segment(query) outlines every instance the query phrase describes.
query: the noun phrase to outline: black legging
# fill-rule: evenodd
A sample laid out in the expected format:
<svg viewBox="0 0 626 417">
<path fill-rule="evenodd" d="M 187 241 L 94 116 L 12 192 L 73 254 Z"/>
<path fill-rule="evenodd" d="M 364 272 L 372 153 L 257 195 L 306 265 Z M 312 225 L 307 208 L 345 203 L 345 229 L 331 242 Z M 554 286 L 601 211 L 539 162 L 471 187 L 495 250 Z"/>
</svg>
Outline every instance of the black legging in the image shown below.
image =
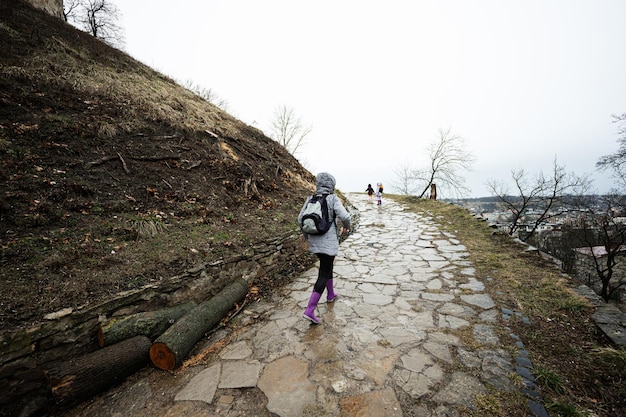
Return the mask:
<svg viewBox="0 0 626 417">
<path fill-rule="evenodd" d="M 320 265 L 317 280 L 314 286 L 314 291 L 320 294 L 323 294 L 328 280 L 333 278 L 333 272 L 334 256 L 332 256 L 320 253 L 316 254 L 320 261 Z"/>
</svg>

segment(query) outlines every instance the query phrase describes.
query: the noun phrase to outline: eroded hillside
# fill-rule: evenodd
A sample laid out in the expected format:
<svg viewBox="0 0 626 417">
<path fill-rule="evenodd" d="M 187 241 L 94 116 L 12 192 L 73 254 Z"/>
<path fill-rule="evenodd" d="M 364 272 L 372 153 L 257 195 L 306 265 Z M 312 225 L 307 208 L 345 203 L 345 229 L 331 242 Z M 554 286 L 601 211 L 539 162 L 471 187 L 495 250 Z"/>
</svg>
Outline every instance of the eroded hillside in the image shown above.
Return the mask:
<svg viewBox="0 0 626 417">
<path fill-rule="evenodd" d="M 5 329 L 27 325 L 60 308 L 79 306 L 101 300 L 117 292 L 157 282 L 199 262 L 209 262 L 241 252 L 258 241 L 293 229 L 300 204 L 313 185 L 313 177 L 282 147 L 259 131 L 241 122 L 129 56 L 20 1 L 0 1 L 0 299 L 0 323 Z"/>
</svg>

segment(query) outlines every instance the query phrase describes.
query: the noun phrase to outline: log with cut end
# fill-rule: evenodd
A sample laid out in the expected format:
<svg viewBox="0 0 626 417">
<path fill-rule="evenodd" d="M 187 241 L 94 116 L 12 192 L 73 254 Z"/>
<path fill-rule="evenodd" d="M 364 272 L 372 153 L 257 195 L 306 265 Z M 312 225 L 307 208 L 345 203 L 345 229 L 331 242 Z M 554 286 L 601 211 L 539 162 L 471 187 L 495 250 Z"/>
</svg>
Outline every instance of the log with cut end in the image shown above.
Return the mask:
<svg viewBox="0 0 626 417">
<path fill-rule="evenodd" d="M 172 370 L 181 364 L 196 343 L 203 337 L 205 333 L 219 323 L 228 313 L 234 305 L 245 298 L 248 289 L 246 281 L 242 279 L 237 279 L 212 298 L 200 304 L 167 329 L 152 345 L 150 349 L 150 358 L 155 366 L 165 370 Z"/>
<path fill-rule="evenodd" d="M 150 340 L 145 336 L 137 336 L 93 352 L 76 359 L 50 366 L 45 372 L 49 384 L 54 398 L 57 405 L 64 407 L 89 398 L 119 383 L 149 363 L 149 351 L 151 344 Z"/>
<path fill-rule="evenodd" d="M 129 338 L 140 335 L 144 335 L 153 340 L 160 335 L 179 318 L 197 306 L 192 300 L 188 302 L 172 307 L 154 311 L 137 313 L 121 318 L 115 318 L 104 324 L 100 324 L 98 331 L 98 340 L 100 347 L 108 346 Z"/>
</svg>

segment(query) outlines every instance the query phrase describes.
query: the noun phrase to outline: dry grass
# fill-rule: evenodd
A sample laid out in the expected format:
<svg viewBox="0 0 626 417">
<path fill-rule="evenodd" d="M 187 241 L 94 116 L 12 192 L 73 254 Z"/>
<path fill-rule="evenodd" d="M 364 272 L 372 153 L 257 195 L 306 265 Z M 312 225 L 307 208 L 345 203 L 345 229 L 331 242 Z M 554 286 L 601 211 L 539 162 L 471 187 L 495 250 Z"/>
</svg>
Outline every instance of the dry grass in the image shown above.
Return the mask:
<svg viewBox="0 0 626 417">
<path fill-rule="evenodd" d="M 48 54 L 34 56 L 19 67 L 6 67 L 2 70 L 7 74 L 18 72 L 31 76 L 35 74 L 34 80 L 42 84 L 51 85 L 56 84 L 60 87 L 70 86 L 74 90 L 82 92 L 87 102 L 100 97 L 122 105 L 127 115 L 121 121 L 117 120 L 103 121 L 99 128 L 108 136 L 113 132 L 133 133 L 146 127 L 144 123 L 152 123 L 156 122 L 175 127 L 182 131 L 194 131 L 200 126 L 205 126 L 211 129 L 216 127 L 214 121 L 219 111 L 190 91 L 176 84 L 170 79 L 147 69 L 143 72 L 120 71 L 116 66 L 102 65 L 92 60 L 89 48 L 71 47 L 60 38 L 52 38 L 48 41 Z M 236 131 L 227 122 L 235 123 L 235 120 L 221 114 L 219 128 L 222 133 L 231 134 Z M 84 66 L 85 61 L 92 63 Z"/>
</svg>

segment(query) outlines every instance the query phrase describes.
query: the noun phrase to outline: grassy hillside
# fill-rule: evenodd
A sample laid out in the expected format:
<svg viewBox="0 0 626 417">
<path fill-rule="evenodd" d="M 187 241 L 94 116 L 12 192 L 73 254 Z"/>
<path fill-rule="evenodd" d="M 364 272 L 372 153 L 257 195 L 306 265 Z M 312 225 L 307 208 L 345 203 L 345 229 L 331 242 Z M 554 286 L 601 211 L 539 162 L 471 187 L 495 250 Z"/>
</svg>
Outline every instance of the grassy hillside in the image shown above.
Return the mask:
<svg viewBox="0 0 626 417">
<path fill-rule="evenodd" d="M 38 321 L 45 313 L 98 301 L 120 291 L 131 289 L 175 275 L 191 265 L 240 253 L 255 242 L 295 228 L 295 217 L 314 180 L 311 176 L 285 149 L 259 131 L 239 121 L 131 57 L 18 0 L 0 0 L 0 295 L 0 325 L 4 330 Z"/>
</svg>

